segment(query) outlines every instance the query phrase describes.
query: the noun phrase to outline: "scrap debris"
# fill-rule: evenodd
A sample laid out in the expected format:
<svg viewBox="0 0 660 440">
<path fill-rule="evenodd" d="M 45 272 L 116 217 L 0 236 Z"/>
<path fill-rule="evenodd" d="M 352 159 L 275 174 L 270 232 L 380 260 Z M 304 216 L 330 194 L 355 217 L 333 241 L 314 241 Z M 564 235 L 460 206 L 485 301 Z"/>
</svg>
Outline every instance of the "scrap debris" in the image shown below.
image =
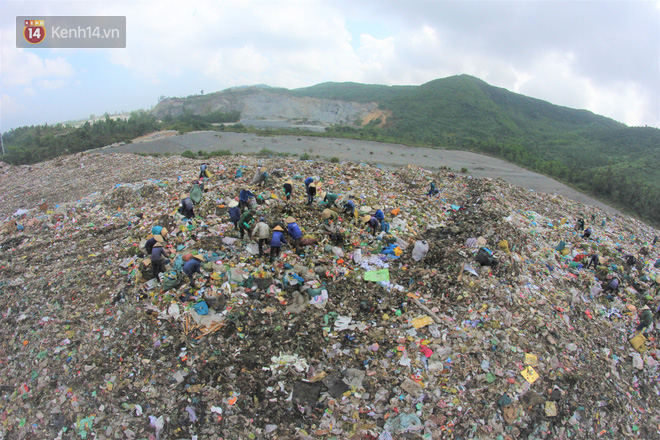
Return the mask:
<svg viewBox="0 0 660 440">
<path fill-rule="evenodd" d="M 658 307 L 657 231 L 635 219 L 615 215 L 560 197 L 514 187 L 498 179 L 475 179 L 449 170 L 433 173 L 413 166 L 390 172 L 373 165 L 278 158 L 231 156 L 208 160 L 210 176 L 192 222 L 175 212 L 181 193 L 189 192 L 203 162 L 184 158 L 85 153 L 29 166 L 0 168 L 0 309 L 2 316 L 0 438 L 372 439 L 415 438 L 535 439 L 652 438 L 660 437 L 660 394 L 657 331 L 648 328 L 642 337 L 635 331 L 642 306 Z M 255 194 L 250 208 L 272 228 L 293 216 L 304 233 L 299 251 L 287 244 L 274 262 L 260 255 L 256 239 L 240 239 L 227 208 L 244 187 Z M 155 225 L 169 230 L 166 245 L 171 254 L 164 273 L 154 279 L 144 246 Z M 193 288 L 179 270 L 185 254 L 199 255 L 202 263 Z M 324 192 L 339 194 L 336 223 L 323 228 Z M 382 210 L 390 231 L 372 234 L 359 219 Z M 304 180 L 310 176 L 319 183 L 315 202 L 307 207 Z M 358 215 L 345 215 L 341 203 L 350 195 Z M 259 188 L 251 180 L 263 166 L 269 177 Z M 575 225 L 581 217 L 594 233 L 587 239 Z M 281 186 L 293 181 L 293 197 L 287 203 Z M 616 276 L 622 284 L 613 293 L 602 289 Z M 586 265 L 594 253 L 599 264 L 587 269 Z M 431 181 L 439 193 L 426 196 Z"/>
</svg>

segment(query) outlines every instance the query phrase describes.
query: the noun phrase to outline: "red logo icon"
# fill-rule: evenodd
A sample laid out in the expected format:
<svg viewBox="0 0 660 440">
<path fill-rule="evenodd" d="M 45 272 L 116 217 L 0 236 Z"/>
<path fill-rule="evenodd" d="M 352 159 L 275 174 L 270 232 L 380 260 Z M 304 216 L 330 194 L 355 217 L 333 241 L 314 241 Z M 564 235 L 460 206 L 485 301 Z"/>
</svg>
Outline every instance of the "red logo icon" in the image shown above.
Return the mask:
<svg viewBox="0 0 660 440">
<path fill-rule="evenodd" d="M 46 33 L 45 25 L 44 20 L 25 20 L 25 26 L 23 32 L 24 37 L 29 43 L 33 44 L 37 44 L 44 40 Z"/>
</svg>

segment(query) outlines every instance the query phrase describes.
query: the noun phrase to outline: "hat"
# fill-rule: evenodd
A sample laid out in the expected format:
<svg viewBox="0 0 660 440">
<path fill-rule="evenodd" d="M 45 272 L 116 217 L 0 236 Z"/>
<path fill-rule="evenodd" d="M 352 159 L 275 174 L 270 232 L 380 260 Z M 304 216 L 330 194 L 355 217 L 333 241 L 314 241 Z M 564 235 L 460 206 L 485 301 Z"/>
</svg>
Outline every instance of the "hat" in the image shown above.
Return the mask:
<svg viewBox="0 0 660 440">
<path fill-rule="evenodd" d="M 181 193 L 180 196 L 181 199 L 184 199 L 188 197 L 189 195 L 186 193 Z"/>
<path fill-rule="evenodd" d="M 287 184 L 293 184 L 293 181 L 290 179 L 285 182 Z"/>
<path fill-rule="evenodd" d="M 285 221 L 287 224 L 290 223 L 295 223 L 296 221 L 296 219 L 290 216 L 286 218 Z"/>
<path fill-rule="evenodd" d="M 279 226 L 274 227 L 273 230 L 274 231 L 279 231 L 284 232 L 284 231 L 281 226 L 277 225 Z"/>
<path fill-rule="evenodd" d="M 316 188 L 317 186 L 317 184 L 313 182 L 311 183 L 310 183 L 309 187 L 311 187 Z"/>
<path fill-rule="evenodd" d="M 192 257 L 195 258 L 201 261 L 205 261 L 204 255 L 203 257 L 201 254 L 197 254 Z"/>
<path fill-rule="evenodd" d="M 228 205 L 229 208 L 238 206 L 238 202 L 234 200 L 232 200 Z"/>
<path fill-rule="evenodd" d="M 367 222 L 371 220 L 371 215 L 366 215 L 362 217 L 362 221 L 365 222 Z"/>
<path fill-rule="evenodd" d="M 322 213 L 322 217 L 323 219 L 327 219 L 331 217 L 332 213 L 333 212 L 329 209 L 324 209 Z"/>
<path fill-rule="evenodd" d="M 191 260 L 192 258 L 192 254 L 188 253 L 186 254 L 184 254 L 182 258 L 186 262 Z"/>
<path fill-rule="evenodd" d="M 651 309 L 647 306 L 649 305 L 646 305 L 640 310 L 649 310 Z"/>
<path fill-rule="evenodd" d="M 154 235 L 153 237 L 156 241 L 160 243 L 164 242 L 164 237 L 163 239 L 162 235 Z"/>
<path fill-rule="evenodd" d="M 169 232 L 164 226 L 161 230 L 160 236 L 161 235 L 163 237 L 167 236 Z"/>
</svg>

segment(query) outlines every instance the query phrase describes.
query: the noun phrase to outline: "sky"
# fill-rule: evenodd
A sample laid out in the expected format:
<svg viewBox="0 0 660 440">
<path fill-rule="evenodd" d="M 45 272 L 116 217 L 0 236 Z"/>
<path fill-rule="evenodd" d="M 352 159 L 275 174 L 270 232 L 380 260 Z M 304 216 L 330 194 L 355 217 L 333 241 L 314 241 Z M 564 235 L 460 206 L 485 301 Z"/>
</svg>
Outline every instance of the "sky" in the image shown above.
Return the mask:
<svg viewBox="0 0 660 440">
<path fill-rule="evenodd" d="M 261 84 L 292 89 L 330 81 L 393 85 L 417 85 L 453 75 L 470 74 L 498 87 L 563 106 L 588 110 L 632 126 L 660 126 L 660 1 L 560 1 L 322 0 L 76 1 L 1 1 L 0 6 L 0 131 L 5 131 L 21 126 L 83 119 L 93 115 L 153 108 L 160 96 L 175 97 L 218 91 L 237 86 Z M 126 49 L 16 49 L 16 16 L 59 16 L 63 15 L 126 16 Z"/>
</svg>

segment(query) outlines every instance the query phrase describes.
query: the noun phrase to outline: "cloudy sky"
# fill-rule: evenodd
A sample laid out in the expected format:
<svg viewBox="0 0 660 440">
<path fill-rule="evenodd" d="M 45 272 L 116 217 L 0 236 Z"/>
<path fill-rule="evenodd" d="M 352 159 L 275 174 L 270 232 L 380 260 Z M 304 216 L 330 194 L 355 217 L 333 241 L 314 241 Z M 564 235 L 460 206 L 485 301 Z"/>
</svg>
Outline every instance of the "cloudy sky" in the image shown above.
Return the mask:
<svg viewBox="0 0 660 440">
<path fill-rule="evenodd" d="M 506 89 L 568 107 L 586 109 L 628 124 L 660 127 L 660 1 L 534 1 L 346 0 L 116 1 L 1 1 L 0 6 L 0 68 L 1 86 L 0 129 L 4 131 L 19 126 L 85 118 L 90 115 L 152 108 L 160 96 L 180 96 L 221 90 L 234 86 L 260 84 L 290 88 L 304 87 L 327 81 L 396 85 L 419 85 L 434 79 L 460 74 L 469 74 Z M 121 15 L 127 19 L 127 47 L 123 49 L 16 49 L 15 16 L 55 16 L 59 15 Z"/>
</svg>

